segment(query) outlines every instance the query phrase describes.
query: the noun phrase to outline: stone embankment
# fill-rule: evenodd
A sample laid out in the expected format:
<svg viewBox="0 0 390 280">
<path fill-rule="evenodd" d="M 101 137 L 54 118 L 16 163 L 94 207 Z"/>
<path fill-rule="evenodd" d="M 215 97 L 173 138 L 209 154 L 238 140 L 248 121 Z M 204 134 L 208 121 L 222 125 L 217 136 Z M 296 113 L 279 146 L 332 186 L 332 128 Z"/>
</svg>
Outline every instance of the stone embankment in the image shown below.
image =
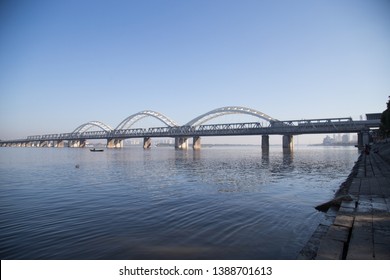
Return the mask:
<svg viewBox="0 0 390 280">
<path fill-rule="evenodd" d="M 341 186 L 339 191 L 335 194 L 335 199 L 315 208 L 326 213 L 326 217 L 323 223 L 319 225 L 312 237 L 300 253 L 297 259 L 343 260 L 341 259 L 354 260 L 358 259 L 363 260 L 390 259 L 390 138 L 372 145 L 362 152 L 349 177 Z"/>
</svg>

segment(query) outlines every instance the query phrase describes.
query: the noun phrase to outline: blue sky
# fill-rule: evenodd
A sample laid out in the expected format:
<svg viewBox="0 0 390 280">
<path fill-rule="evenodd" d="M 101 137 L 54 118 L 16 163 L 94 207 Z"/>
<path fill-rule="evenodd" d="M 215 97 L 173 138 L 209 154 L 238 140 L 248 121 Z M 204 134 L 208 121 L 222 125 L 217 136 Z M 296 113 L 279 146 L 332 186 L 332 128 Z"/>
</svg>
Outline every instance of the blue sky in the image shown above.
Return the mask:
<svg viewBox="0 0 390 280">
<path fill-rule="evenodd" d="M 183 124 L 201 114 L 219 107 L 237 105 L 256 109 L 281 120 L 310 118 L 351 117 L 357 119 L 366 113 L 384 111 L 390 92 L 390 1 L 384 0 L 290 1 L 250 0 L 166 1 L 161 0 L 131 1 L 98 1 L 8 0 L 0 3 L 0 139 L 11 139 L 36 134 L 70 132 L 80 124 L 96 119 L 114 127 L 131 114 L 147 109 L 158 111 Z M 251 117 L 235 116 L 230 120 L 253 121 Z M 157 120 L 149 120 L 152 125 L 162 126 Z"/>
</svg>

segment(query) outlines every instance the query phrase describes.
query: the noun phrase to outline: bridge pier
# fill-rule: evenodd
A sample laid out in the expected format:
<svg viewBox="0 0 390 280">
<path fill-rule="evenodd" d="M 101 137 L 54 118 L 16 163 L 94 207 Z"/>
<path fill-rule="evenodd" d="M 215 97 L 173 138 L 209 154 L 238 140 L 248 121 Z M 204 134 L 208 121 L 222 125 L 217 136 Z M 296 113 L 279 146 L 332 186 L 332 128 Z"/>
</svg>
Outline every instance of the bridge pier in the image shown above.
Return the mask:
<svg viewBox="0 0 390 280">
<path fill-rule="evenodd" d="M 69 142 L 69 147 L 74 148 L 84 148 L 86 144 L 86 140 L 73 140 Z"/>
<path fill-rule="evenodd" d="M 109 139 L 107 139 L 107 148 L 123 148 L 123 139 L 111 138 Z"/>
<path fill-rule="evenodd" d="M 181 150 L 185 150 L 188 149 L 188 139 L 184 137 L 176 137 L 175 140 L 175 149 Z"/>
<path fill-rule="evenodd" d="M 86 140 L 80 140 L 79 142 L 79 146 L 80 148 L 84 148 L 86 145 Z"/>
<path fill-rule="evenodd" d="M 144 137 L 143 148 L 146 149 L 150 149 L 151 147 L 152 141 L 150 137 Z"/>
<path fill-rule="evenodd" d="M 39 147 L 48 147 L 48 141 L 41 141 L 40 140 L 38 148 Z"/>
<path fill-rule="evenodd" d="M 262 135 L 261 146 L 263 151 L 264 150 L 269 150 L 269 135 Z"/>
<path fill-rule="evenodd" d="M 193 137 L 193 149 L 196 150 L 200 150 L 201 148 L 201 140 L 200 136 L 197 136 Z"/>
<path fill-rule="evenodd" d="M 293 135 L 283 135 L 283 149 L 292 150 L 293 148 Z"/>
<path fill-rule="evenodd" d="M 362 131 L 364 132 L 359 132 L 358 135 L 358 148 L 362 150 L 363 148 L 364 150 L 365 145 L 368 145 L 370 141 L 369 132 L 367 131 Z"/>
<path fill-rule="evenodd" d="M 63 148 L 64 146 L 64 140 L 58 140 L 60 141 L 55 141 L 53 142 L 53 146 L 57 148 Z"/>
</svg>

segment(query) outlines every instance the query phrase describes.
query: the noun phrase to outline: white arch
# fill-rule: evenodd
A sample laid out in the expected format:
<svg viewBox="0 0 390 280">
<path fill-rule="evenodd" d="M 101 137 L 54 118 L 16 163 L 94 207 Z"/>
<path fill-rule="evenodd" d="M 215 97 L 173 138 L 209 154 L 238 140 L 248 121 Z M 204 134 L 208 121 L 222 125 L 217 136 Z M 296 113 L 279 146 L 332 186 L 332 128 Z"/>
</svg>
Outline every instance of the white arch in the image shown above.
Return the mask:
<svg viewBox="0 0 390 280">
<path fill-rule="evenodd" d="M 99 121 L 92 121 L 85 123 L 76 128 L 72 133 L 82 133 L 88 130 L 92 127 L 97 127 L 107 132 L 109 132 L 114 129 L 111 128 L 111 127 Z"/>
<path fill-rule="evenodd" d="M 237 106 L 230 106 L 228 107 L 224 107 L 215 109 L 199 116 L 192 120 L 187 123 L 186 126 L 197 126 L 202 124 L 210 120 L 223 115 L 232 114 L 245 114 L 255 116 L 270 122 L 277 120 L 259 111 L 249 108 Z"/>
<path fill-rule="evenodd" d="M 150 116 L 155 118 L 161 121 L 170 127 L 178 126 L 178 124 L 174 121 L 166 116 L 158 112 L 149 110 L 145 110 L 132 115 L 123 120 L 115 129 L 117 130 L 122 129 L 128 129 L 138 121 L 146 117 Z"/>
</svg>

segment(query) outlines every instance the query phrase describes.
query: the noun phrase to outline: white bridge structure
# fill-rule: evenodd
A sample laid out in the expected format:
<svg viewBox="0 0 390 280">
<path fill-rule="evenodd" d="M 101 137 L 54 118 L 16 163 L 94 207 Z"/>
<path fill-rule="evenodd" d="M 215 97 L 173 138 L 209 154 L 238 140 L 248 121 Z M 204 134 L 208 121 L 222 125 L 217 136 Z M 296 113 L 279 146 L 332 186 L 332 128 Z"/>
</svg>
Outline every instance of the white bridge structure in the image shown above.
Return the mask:
<svg viewBox="0 0 390 280">
<path fill-rule="evenodd" d="M 352 118 L 338 118 L 294 120 L 281 121 L 255 109 L 237 106 L 220 108 L 210 111 L 195 118 L 183 125 L 179 125 L 176 121 L 156 111 L 146 110 L 131 115 L 119 123 L 117 127 L 113 128 L 99 121 L 90 121 L 79 126 L 71 132 L 67 133 L 36 135 L 20 139 L 0 141 L 0 147 L 64 147 L 66 142 L 68 147 L 85 147 L 87 140 L 98 139 L 106 139 L 108 148 L 122 148 L 124 139 L 143 138 L 144 143 L 143 147 L 147 149 L 151 147 L 151 138 L 162 137 L 175 138 L 175 149 L 188 149 L 188 138 L 193 138 L 193 149 L 201 149 L 201 137 L 212 136 L 257 135 L 262 136 L 262 149 L 269 149 L 269 135 L 283 135 L 283 148 L 288 149 L 293 148 L 293 135 L 310 134 L 357 133 L 359 147 L 369 143 L 369 131 L 380 126 L 380 120 L 352 120 Z M 250 115 L 258 118 L 259 122 L 213 124 L 204 124 L 211 120 L 227 114 L 241 114 Z M 146 128 L 135 128 L 137 121 L 147 117 L 152 117 L 162 122 L 165 126 Z"/>
</svg>

